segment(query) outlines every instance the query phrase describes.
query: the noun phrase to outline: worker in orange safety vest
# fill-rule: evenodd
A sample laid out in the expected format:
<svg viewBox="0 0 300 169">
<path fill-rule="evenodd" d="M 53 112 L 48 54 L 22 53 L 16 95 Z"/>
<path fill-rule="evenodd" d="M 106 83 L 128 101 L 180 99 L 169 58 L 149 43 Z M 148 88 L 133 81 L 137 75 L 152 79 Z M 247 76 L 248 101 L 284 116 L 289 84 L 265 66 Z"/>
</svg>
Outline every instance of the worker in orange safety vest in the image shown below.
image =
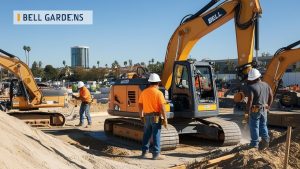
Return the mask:
<svg viewBox="0 0 300 169">
<path fill-rule="evenodd" d="M 75 99 L 80 100 L 81 100 L 80 113 L 80 121 L 78 125 L 76 126 L 83 126 L 84 122 L 84 113 L 86 117 L 88 122 L 87 128 L 91 126 L 92 123 L 90 113 L 90 105 L 92 101 L 91 95 L 88 89 L 85 87 L 83 82 L 81 81 L 79 81 L 78 84 L 79 92 L 79 96 L 72 95 Z"/>
</svg>

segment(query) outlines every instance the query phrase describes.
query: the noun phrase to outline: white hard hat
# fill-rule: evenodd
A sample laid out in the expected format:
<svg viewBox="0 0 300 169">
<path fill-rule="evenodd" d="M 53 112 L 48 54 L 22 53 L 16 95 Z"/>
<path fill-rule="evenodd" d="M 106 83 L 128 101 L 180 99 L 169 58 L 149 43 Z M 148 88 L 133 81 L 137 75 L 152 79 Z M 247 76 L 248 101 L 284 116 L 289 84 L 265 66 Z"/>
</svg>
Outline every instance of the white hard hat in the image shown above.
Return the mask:
<svg viewBox="0 0 300 169">
<path fill-rule="evenodd" d="M 154 73 L 153 73 L 151 74 L 150 75 L 150 76 L 148 80 L 148 82 L 160 82 L 161 80 L 158 74 Z"/>
<path fill-rule="evenodd" d="M 78 88 L 82 88 L 84 85 L 85 84 L 81 81 L 79 81 L 78 84 Z"/>
<path fill-rule="evenodd" d="M 261 73 L 259 72 L 260 71 L 254 68 L 253 68 L 249 71 L 248 76 L 248 80 L 252 81 L 257 79 L 257 78 L 261 77 Z"/>
</svg>

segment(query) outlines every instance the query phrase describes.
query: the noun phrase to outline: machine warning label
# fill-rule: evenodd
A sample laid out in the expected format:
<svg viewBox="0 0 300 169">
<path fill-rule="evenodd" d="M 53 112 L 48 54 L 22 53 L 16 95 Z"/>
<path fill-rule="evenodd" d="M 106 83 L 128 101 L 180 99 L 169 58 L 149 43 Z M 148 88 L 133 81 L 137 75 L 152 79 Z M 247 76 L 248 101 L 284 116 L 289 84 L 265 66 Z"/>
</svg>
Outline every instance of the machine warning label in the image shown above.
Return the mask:
<svg viewBox="0 0 300 169">
<path fill-rule="evenodd" d="M 222 8 L 220 8 L 210 13 L 205 16 L 203 16 L 203 19 L 208 26 L 212 24 L 221 18 L 225 15 L 226 15 L 226 11 Z"/>
</svg>

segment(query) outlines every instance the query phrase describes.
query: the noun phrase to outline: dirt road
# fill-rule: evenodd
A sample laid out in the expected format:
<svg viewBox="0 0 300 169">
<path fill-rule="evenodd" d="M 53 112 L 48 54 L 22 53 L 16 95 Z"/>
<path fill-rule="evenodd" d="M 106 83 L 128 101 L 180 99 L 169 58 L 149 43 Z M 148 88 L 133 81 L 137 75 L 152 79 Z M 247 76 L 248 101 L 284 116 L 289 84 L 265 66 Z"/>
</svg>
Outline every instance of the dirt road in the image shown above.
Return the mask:
<svg viewBox="0 0 300 169">
<path fill-rule="evenodd" d="M 151 154 L 149 159 L 139 159 L 140 151 L 140 143 L 118 137 L 106 136 L 103 130 L 104 122 L 105 119 L 111 117 L 105 112 L 99 112 L 97 113 L 92 113 L 93 125 L 91 128 L 87 128 L 81 127 L 82 128 L 75 127 L 79 120 L 77 119 L 68 121 L 64 128 L 46 129 L 44 131 L 81 149 L 89 153 L 97 155 L 109 157 L 115 160 L 124 162 L 138 166 L 142 168 L 166 168 L 182 164 L 192 163 L 200 160 L 213 152 L 221 152 L 228 151 L 234 148 L 236 146 L 221 147 L 220 143 L 202 139 L 187 135 L 180 136 L 180 146 L 175 150 L 161 152 L 167 157 L 166 160 L 160 161 L 155 161 L 151 160 Z M 229 120 L 240 122 L 241 115 L 233 115 L 233 109 L 222 109 L 222 117 Z M 242 141 L 243 143 L 247 142 L 247 139 Z"/>
</svg>

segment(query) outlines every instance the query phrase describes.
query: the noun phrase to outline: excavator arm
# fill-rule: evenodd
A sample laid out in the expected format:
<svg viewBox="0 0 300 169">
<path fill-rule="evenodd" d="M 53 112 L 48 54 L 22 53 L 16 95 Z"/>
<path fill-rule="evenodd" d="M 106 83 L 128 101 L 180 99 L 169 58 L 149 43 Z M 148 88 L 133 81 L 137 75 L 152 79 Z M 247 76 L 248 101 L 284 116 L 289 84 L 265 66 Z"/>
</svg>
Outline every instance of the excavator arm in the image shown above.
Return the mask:
<svg viewBox="0 0 300 169">
<path fill-rule="evenodd" d="M 58 107 L 63 107 L 64 105 L 65 97 L 62 93 L 58 92 L 53 95 L 43 96 L 42 92 L 37 85 L 33 75 L 28 66 L 15 56 L 0 49 L 1 54 L 0 55 L 0 66 L 6 69 L 15 75 L 19 79 L 22 84 L 21 86 L 23 95 L 20 97 L 16 97 L 16 100 L 12 100 L 12 97 L 10 101 L 12 108 L 19 108 L 19 110 L 27 110 L 27 113 L 14 111 L 9 113 L 10 115 L 16 117 L 33 126 L 43 127 L 54 126 L 63 126 L 65 122 L 65 118 L 63 114 L 56 112 L 29 111 L 34 110 L 39 108 Z M 53 104 L 48 104 L 47 101 L 53 102 Z"/>
<path fill-rule="evenodd" d="M 169 89 L 171 85 L 173 66 L 175 61 L 186 60 L 191 50 L 198 40 L 219 27 L 230 20 L 235 18 L 236 28 L 236 33 L 238 56 L 239 60 L 238 61 L 239 65 L 246 65 L 251 63 L 253 58 L 253 46 L 255 25 L 254 22 L 261 12 L 259 0 L 228 0 L 222 3 L 213 9 L 209 9 L 219 1 L 217 0 L 213 0 L 208 4 L 195 14 L 184 20 L 182 22 L 173 34 L 169 42 L 167 49 L 162 77 L 162 85 L 167 89 Z M 244 75 L 248 71 L 243 69 Z"/>
<path fill-rule="evenodd" d="M 31 106 L 41 104 L 42 100 L 42 93 L 38 87 L 35 80 L 33 75 L 28 66 L 20 60 L 15 56 L 0 49 L 1 54 L 2 53 L 6 55 L 0 55 L 0 66 L 6 69 L 12 73 L 18 78 L 20 79 L 22 83 L 26 88 L 24 91 L 25 92 L 25 96 L 24 96 L 27 101 L 28 106 Z"/>
<path fill-rule="evenodd" d="M 298 41 L 286 47 L 279 49 L 271 60 L 268 65 L 265 73 L 262 80 L 269 84 L 274 94 L 275 94 L 280 80 L 288 67 L 289 66 L 295 63 L 300 61 L 300 48 L 294 48 L 299 45 L 300 45 L 300 41 Z"/>
</svg>

